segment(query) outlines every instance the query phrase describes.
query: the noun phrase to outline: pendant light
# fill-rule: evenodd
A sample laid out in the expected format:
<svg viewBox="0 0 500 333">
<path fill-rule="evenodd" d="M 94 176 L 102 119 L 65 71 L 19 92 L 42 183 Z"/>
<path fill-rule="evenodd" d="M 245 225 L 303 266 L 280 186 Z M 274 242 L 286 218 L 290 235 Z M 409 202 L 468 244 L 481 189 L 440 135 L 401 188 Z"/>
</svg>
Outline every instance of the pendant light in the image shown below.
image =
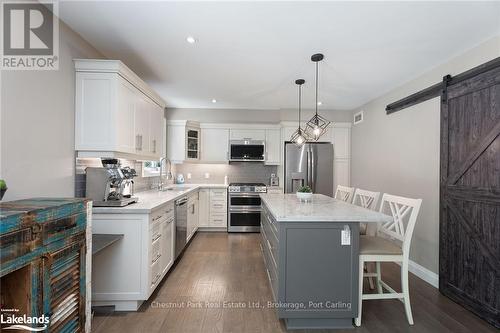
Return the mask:
<svg viewBox="0 0 500 333">
<path fill-rule="evenodd" d="M 305 131 L 302 129 L 301 124 L 301 88 L 305 81 L 304 79 L 297 79 L 294 83 L 298 85 L 298 127 L 296 131 L 292 134 L 290 141 L 291 141 L 296 144 L 296 145 L 301 146 L 307 141 L 307 137 Z"/>
<path fill-rule="evenodd" d="M 323 54 L 318 53 L 311 56 L 311 60 L 316 63 L 316 75 L 315 90 L 316 88 L 315 97 L 315 114 L 307 123 L 305 129 L 306 135 L 312 140 L 316 141 L 326 132 L 328 127 L 331 123 L 330 121 L 318 114 L 318 86 L 319 66 L 319 62 L 323 60 L 324 57 Z"/>
</svg>

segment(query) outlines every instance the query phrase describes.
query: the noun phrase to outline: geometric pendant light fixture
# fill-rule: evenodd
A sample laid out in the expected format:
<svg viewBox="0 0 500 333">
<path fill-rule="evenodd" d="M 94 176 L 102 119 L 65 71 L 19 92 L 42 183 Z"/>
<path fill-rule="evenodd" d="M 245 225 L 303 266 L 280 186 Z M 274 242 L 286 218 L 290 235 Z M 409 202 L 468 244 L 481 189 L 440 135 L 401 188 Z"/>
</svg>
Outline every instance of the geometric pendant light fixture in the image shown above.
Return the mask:
<svg viewBox="0 0 500 333">
<path fill-rule="evenodd" d="M 290 141 L 294 143 L 294 144 L 298 146 L 302 146 L 308 139 L 307 135 L 301 126 L 301 90 L 302 86 L 305 82 L 305 80 L 303 79 L 297 79 L 294 83 L 298 85 L 298 127 L 296 131 L 292 134 Z"/>
<path fill-rule="evenodd" d="M 331 123 L 330 121 L 318 114 L 318 81 L 319 71 L 318 66 L 320 61 L 322 61 L 324 57 L 323 54 L 318 53 L 311 56 L 311 60 L 315 63 L 316 67 L 316 80 L 315 84 L 316 88 L 315 99 L 315 114 L 307 123 L 304 131 L 306 136 L 310 140 L 318 141 L 321 136 L 326 133 L 328 127 Z"/>
</svg>

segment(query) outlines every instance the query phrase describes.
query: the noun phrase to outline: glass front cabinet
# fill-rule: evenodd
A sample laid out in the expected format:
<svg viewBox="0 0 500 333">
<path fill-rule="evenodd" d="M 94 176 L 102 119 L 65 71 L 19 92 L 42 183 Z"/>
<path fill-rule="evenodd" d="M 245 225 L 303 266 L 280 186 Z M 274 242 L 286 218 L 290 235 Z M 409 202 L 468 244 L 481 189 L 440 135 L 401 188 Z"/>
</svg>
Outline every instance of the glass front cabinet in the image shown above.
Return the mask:
<svg viewBox="0 0 500 333">
<path fill-rule="evenodd" d="M 189 160 L 199 160 L 200 156 L 200 129 L 198 128 L 193 128 L 187 127 L 186 130 L 186 159 Z"/>
</svg>

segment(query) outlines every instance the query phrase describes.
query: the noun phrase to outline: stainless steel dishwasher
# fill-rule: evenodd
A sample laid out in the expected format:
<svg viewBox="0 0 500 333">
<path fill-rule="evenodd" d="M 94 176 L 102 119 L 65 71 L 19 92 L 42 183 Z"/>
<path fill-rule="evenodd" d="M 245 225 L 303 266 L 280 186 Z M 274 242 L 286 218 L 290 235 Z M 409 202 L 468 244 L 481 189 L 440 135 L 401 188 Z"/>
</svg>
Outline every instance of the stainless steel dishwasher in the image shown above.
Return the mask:
<svg viewBox="0 0 500 333">
<path fill-rule="evenodd" d="M 188 197 L 183 197 L 175 201 L 175 226 L 176 230 L 175 251 L 175 258 L 177 258 L 183 250 L 186 244 L 187 232 L 187 207 Z"/>
</svg>

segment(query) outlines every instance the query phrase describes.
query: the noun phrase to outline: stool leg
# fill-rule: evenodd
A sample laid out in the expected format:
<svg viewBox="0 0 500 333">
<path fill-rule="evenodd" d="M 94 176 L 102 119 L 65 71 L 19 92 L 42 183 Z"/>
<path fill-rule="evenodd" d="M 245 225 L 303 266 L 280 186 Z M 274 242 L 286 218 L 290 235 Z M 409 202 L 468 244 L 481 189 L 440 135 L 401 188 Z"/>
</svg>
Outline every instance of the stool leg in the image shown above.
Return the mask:
<svg viewBox="0 0 500 333">
<path fill-rule="evenodd" d="M 402 290 L 404 297 L 404 305 L 407 318 L 408 321 L 410 325 L 414 325 L 412 314 L 410 302 L 409 290 L 408 277 L 408 261 L 403 261 L 402 265 L 401 266 L 401 278 Z"/>
<path fill-rule="evenodd" d="M 382 286 L 380 282 L 381 280 L 381 267 L 380 262 L 376 262 L 376 270 L 377 276 L 376 280 L 377 284 L 377 291 L 379 294 L 383 293 Z"/>
<path fill-rule="evenodd" d="M 361 325 L 362 305 L 363 286 L 364 274 L 364 262 L 361 258 L 359 261 L 359 287 L 358 308 L 358 315 L 355 319 L 355 323 L 356 327 Z"/>
<path fill-rule="evenodd" d="M 369 273 L 373 272 L 373 263 L 370 262 L 366 262 L 365 264 L 366 272 Z M 375 289 L 373 277 L 368 277 L 369 286 L 370 290 L 374 290 Z"/>
</svg>

